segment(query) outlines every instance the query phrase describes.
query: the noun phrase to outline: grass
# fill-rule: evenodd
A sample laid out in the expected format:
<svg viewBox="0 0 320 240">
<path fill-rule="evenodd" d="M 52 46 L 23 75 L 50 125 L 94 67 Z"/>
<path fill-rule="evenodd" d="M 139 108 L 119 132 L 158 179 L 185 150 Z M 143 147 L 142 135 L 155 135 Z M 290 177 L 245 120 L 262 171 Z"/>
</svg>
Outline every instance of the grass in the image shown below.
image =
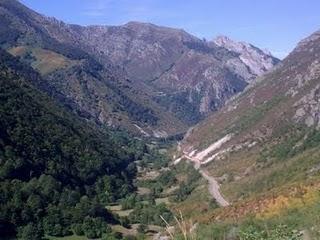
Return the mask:
<svg viewBox="0 0 320 240">
<path fill-rule="evenodd" d="M 111 226 L 113 231 L 119 233 L 123 234 L 125 236 L 132 235 L 136 235 L 137 233 L 137 232 L 136 228 L 133 227 L 132 229 L 126 228 L 120 225 L 114 225 L 112 226 Z"/>
<path fill-rule="evenodd" d="M 59 237 L 55 237 L 49 236 L 45 237 L 49 240 L 87 240 L 88 238 L 84 236 L 71 235 L 72 236 Z"/>
<path fill-rule="evenodd" d="M 74 65 L 78 62 L 67 58 L 60 54 L 47 50 L 39 48 L 33 48 L 25 46 L 18 46 L 20 47 L 15 47 L 9 50 L 9 52 L 15 56 L 19 56 L 23 58 L 27 61 L 31 61 L 31 66 L 35 69 L 37 70 L 43 75 L 49 74 L 53 72 L 58 69 L 61 69 L 69 67 Z"/>
<path fill-rule="evenodd" d="M 165 197 L 163 198 L 156 198 L 155 201 L 157 205 L 158 205 L 162 203 L 166 203 L 164 204 L 169 205 L 170 204 L 169 197 Z"/>
<path fill-rule="evenodd" d="M 107 206 L 106 208 L 112 212 L 120 216 L 121 217 L 129 216 L 129 214 L 134 210 L 132 209 L 122 210 L 122 206 L 120 205 L 113 205 L 111 206 Z"/>
<path fill-rule="evenodd" d="M 208 167 L 212 175 L 219 177 L 226 173 L 234 177 L 222 184 L 222 191 L 229 200 L 233 200 L 234 204 L 224 209 L 206 209 L 200 205 L 199 191 L 207 190 L 198 188 L 183 202 L 179 205 L 180 209 L 187 217 L 191 217 L 200 223 L 197 233 L 197 239 L 239 239 L 240 231 L 251 231 L 249 227 L 253 226 L 253 234 L 268 235 L 267 230 L 272 237 L 277 230 L 277 226 L 286 226 L 289 235 L 293 231 L 303 231 L 305 239 L 320 239 L 320 153 L 319 145 L 320 141 L 320 132 L 315 130 L 297 125 L 286 125 L 281 122 L 264 146 L 260 143 L 251 149 L 243 149 L 235 153 L 228 154 L 225 159 L 211 163 Z M 247 174 L 243 174 L 249 165 L 253 167 Z M 294 235 L 298 238 L 282 238 L 285 239 L 300 239 L 299 235 Z M 236 180 L 234 176 L 242 176 Z M 270 237 L 261 239 L 275 239 Z M 197 211 L 197 215 L 191 213 Z"/>
<path fill-rule="evenodd" d="M 310 172 L 310 170 L 319 165 L 320 148 L 312 148 L 288 158 L 284 161 L 279 161 L 272 165 L 259 170 L 250 176 L 244 178 L 237 182 L 226 183 L 224 189 L 227 189 L 229 193 L 233 192 L 234 199 L 238 199 L 237 203 L 230 207 L 225 209 L 218 209 L 206 212 L 197 219 L 201 223 L 197 233 L 197 239 L 226 239 L 226 236 L 238 236 L 240 229 L 248 230 L 247 226 L 253 226 L 255 234 L 262 229 L 267 229 L 271 231 L 281 225 L 285 225 L 290 229 L 303 232 L 310 237 L 305 239 L 320 239 L 320 172 Z"/>
<path fill-rule="evenodd" d="M 208 188 L 207 183 L 205 180 L 201 179 L 200 181 L 199 179 L 199 186 L 193 190 L 186 200 L 183 201 L 172 205 L 171 208 L 173 212 L 177 213 L 181 211 L 185 217 L 189 218 L 193 218 L 208 211 L 211 207 L 213 201 L 211 196 L 208 191 Z"/>
<path fill-rule="evenodd" d="M 317 179 L 319 174 L 315 173 L 314 174 L 310 173 L 311 169 L 317 166 L 319 163 L 320 150 L 318 148 L 314 148 L 301 153 L 291 158 L 289 158 L 284 161 L 277 162 L 271 165 L 261 168 L 256 169 L 254 173 L 241 179 L 241 180 L 231 182 L 223 185 L 223 190 L 227 195 L 233 199 L 238 199 L 245 196 L 247 197 L 270 191 L 272 189 L 291 183 L 298 182 L 302 183 L 307 180 Z"/>
<path fill-rule="evenodd" d="M 236 221 L 225 221 L 206 224 L 200 224 L 196 231 L 197 239 L 225 240 L 227 236 L 232 237 L 238 239 L 240 231 L 248 231 L 248 229 L 253 229 L 256 231 L 271 231 L 279 226 L 287 226 L 289 230 L 292 230 L 298 232 L 304 232 L 304 236 L 309 238 L 304 239 L 320 239 L 320 214 L 316 214 L 320 212 L 320 206 L 319 202 L 320 198 L 319 197 L 316 203 L 302 207 L 289 209 L 281 214 L 270 218 L 264 219 L 258 218 L 251 216 L 247 216 L 246 218 Z M 279 239 L 295 239 L 293 238 L 276 238 Z M 268 238 L 258 238 L 261 239 L 270 239 Z"/>
<path fill-rule="evenodd" d="M 270 100 L 262 104 L 252 108 L 250 108 L 240 116 L 238 120 L 228 129 L 227 128 L 227 133 L 243 132 L 244 131 L 258 123 L 266 114 L 268 112 L 280 103 L 283 99 L 283 97 L 277 96 L 275 96 Z"/>
</svg>

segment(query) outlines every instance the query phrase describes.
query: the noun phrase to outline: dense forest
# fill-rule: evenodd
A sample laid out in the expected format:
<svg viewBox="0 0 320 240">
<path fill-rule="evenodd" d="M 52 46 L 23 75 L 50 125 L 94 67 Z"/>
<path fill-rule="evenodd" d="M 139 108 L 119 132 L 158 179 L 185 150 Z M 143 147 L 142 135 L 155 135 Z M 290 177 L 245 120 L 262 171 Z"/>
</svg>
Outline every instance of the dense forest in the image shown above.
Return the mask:
<svg viewBox="0 0 320 240">
<path fill-rule="evenodd" d="M 134 190 L 133 182 L 136 172 L 134 161 L 141 158 L 148 150 L 142 142 L 121 134 L 95 127 L 93 123 L 83 121 L 67 111 L 38 89 L 13 69 L 8 68 L 9 63 L 2 61 L 0 67 L 0 212 L 0 231 L 9 235 L 16 235 L 24 239 L 41 239 L 44 235 L 59 236 L 69 235 L 73 232 L 86 235 L 91 238 L 98 237 L 111 230 L 106 224 L 120 221 L 114 216 L 104 207 L 109 203 L 125 197 Z"/>
</svg>

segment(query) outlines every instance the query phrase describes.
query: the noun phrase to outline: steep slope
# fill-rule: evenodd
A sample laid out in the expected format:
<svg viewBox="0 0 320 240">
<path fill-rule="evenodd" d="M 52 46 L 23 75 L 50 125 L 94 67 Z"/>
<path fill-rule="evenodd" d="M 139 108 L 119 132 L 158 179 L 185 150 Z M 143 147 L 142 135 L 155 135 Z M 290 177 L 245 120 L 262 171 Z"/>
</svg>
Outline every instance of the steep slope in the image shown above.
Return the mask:
<svg viewBox="0 0 320 240">
<path fill-rule="evenodd" d="M 2 47 L 12 54 L 21 58 L 25 63 L 30 65 L 41 74 L 43 79 L 47 81 L 46 91 L 50 93 L 55 92 L 62 96 L 58 99 L 64 104 L 69 106 L 81 116 L 103 124 L 117 128 L 119 127 L 128 129 L 141 135 L 140 127 L 144 128 L 144 135 L 164 136 L 182 132 L 185 128 L 185 124 L 166 112 L 164 108 L 151 101 L 147 93 L 138 91 L 141 87 L 137 84 L 132 84 L 125 76 L 122 70 L 103 60 L 104 65 L 82 45 L 83 49 L 79 46 L 70 42 L 60 42 L 51 36 L 46 29 L 46 23 L 50 23 L 58 31 L 63 35 L 63 28 L 51 23 L 50 19 L 36 13 L 16 1 L 10 1 L 2 0 L 0 4 L 0 14 L 1 18 L 0 27 L 0 43 Z"/>
<path fill-rule="evenodd" d="M 292 53 L 275 69 L 262 77 L 254 84 L 229 102 L 221 110 L 190 130 L 179 146 L 179 150 L 188 156 L 199 161 L 199 165 L 209 171 L 211 176 L 216 177 L 222 185 L 222 192 L 234 207 L 210 214 L 210 218 L 231 218 L 235 216 L 240 217 L 250 214 L 260 219 L 268 219 L 278 216 L 287 216 L 287 211 L 296 211 L 297 216 L 314 208 L 317 200 L 316 193 L 319 188 L 319 159 L 320 153 L 319 148 L 320 142 L 319 119 L 320 66 L 319 62 L 320 46 L 320 33 L 317 32 L 299 43 Z M 319 226 L 315 219 L 307 214 L 291 220 L 301 227 L 305 227 L 316 235 L 316 230 Z M 304 217 L 306 222 L 302 223 Z"/>
<path fill-rule="evenodd" d="M 119 136 L 115 132 L 100 131 L 93 125 L 81 120 L 38 89 L 45 81 L 31 68 L 23 64 L 5 52 L 0 50 L 0 173 L 0 228 L 1 238 L 18 232 L 19 238 L 26 239 L 42 239 L 43 233 L 54 236 L 62 236 L 72 234 L 71 230 L 78 226 L 84 230 L 86 226 L 90 226 L 86 232 L 90 238 L 100 237 L 103 232 L 108 231 L 107 223 L 113 223 L 118 220 L 105 209 L 106 204 L 128 195 L 134 190 L 133 181 L 136 170 L 133 162 L 142 156 L 145 148 L 142 143 Z"/>
<path fill-rule="evenodd" d="M 53 18 L 49 18 L 39 14 L 27 8 L 17 1 L 1 0 L 0 5 L 0 15 L 2 20 L 0 24 L 1 37 L 0 45 L 14 55 L 22 58 L 41 74 L 51 88 L 60 93 L 73 107 L 80 115 L 106 125 L 114 127 L 123 127 L 137 133 L 147 136 L 163 137 L 183 132 L 191 125 L 202 119 L 210 113 L 222 107 L 227 99 L 240 92 L 257 76 L 272 68 L 279 61 L 270 55 L 248 44 L 248 48 L 252 54 L 223 46 L 219 46 L 215 43 L 203 41 L 181 30 L 157 26 L 152 24 L 133 22 L 120 26 L 82 26 L 66 24 Z"/>
<path fill-rule="evenodd" d="M 267 137 L 272 134 L 274 128 L 279 126 L 279 120 L 289 123 L 295 124 L 302 123 L 309 127 L 317 127 L 319 120 L 317 114 L 317 93 L 319 73 L 317 38 L 319 34 L 315 33 L 310 37 L 300 42 L 296 49 L 274 70 L 260 78 L 258 78 L 257 82 L 229 102 L 219 113 L 215 114 L 191 130 L 185 140 L 185 147 L 188 143 L 196 143 L 196 146 L 203 146 L 208 145 L 213 140 L 218 139 L 223 133 L 235 135 L 233 139 L 241 137 L 246 134 L 252 133 L 255 126 L 260 127 L 260 137 Z M 277 114 L 269 114 L 276 110 Z M 269 121 L 263 124 L 261 123 L 267 120 L 267 117 Z M 209 128 L 214 131 L 208 131 Z"/>
<path fill-rule="evenodd" d="M 266 71 L 279 61 L 269 54 L 262 51 L 256 51 L 255 58 L 247 57 L 247 62 L 243 61 L 238 57 L 242 54 L 224 47 L 220 47 L 213 42 L 203 41 L 181 30 L 158 26 L 146 23 L 130 22 L 122 26 L 93 26 L 85 27 L 74 25 L 66 24 L 53 18 L 48 18 L 31 11 L 14 1 L 2 0 L 4 9 L 12 15 L 9 19 L 13 17 L 22 17 L 26 24 L 22 29 L 37 29 L 23 33 L 29 35 L 32 40 L 39 38 L 34 32 L 40 31 L 61 44 L 68 44 L 88 53 L 101 63 L 117 80 L 124 79 L 123 90 L 130 98 L 136 100 L 140 105 L 145 106 L 147 111 L 153 111 L 151 115 L 159 119 L 159 123 L 154 126 L 150 126 L 150 122 L 139 121 L 135 123 L 145 131 L 152 135 L 151 129 L 155 129 L 160 135 L 167 135 L 163 132 L 171 133 L 180 131 L 187 125 L 194 124 L 211 112 L 220 108 L 228 98 L 239 92 L 258 75 Z M 116 117 L 110 118 L 110 112 L 101 107 L 91 106 L 90 111 L 94 111 L 95 118 L 99 118 L 100 111 L 102 116 L 99 121 L 120 124 Z M 252 63 L 256 61 L 268 62 L 271 64 L 258 70 Z M 121 122 L 130 122 L 130 115 L 128 120 L 121 117 Z M 99 106 L 105 104 L 102 99 Z M 88 110 L 89 106 L 84 107 L 79 103 L 82 107 Z M 89 96 L 83 96 L 84 100 Z M 136 111 L 141 115 L 140 111 Z"/>
<path fill-rule="evenodd" d="M 86 28 L 58 23 L 64 27 L 66 35 L 56 31 L 57 27 L 53 27 L 47 24 L 47 30 L 53 36 L 61 41 L 65 41 L 89 49 L 93 54 L 106 63 L 110 61 L 114 64 L 123 67 L 127 73 L 129 79 L 143 87 L 140 89 L 150 93 L 152 99 L 189 124 L 196 123 L 210 112 L 219 109 L 229 97 L 240 91 L 257 76 L 272 68 L 279 60 L 247 43 L 248 49 L 255 49 L 252 55 L 245 54 L 247 62 L 239 57 L 242 53 L 233 49 L 229 49 L 224 46 L 220 47 L 213 42 L 203 41 L 181 30 L 157 26 L 152 24 L 133 22 L 120 26 L 91 26 Z M 257 63 L 258 67 L 253 64 Z"/>
<path fill-rule="evenodd" d="M 225 36 L 218 36 L 213 42 L 219 46 L 227 49 L 234 52 L 238 53 L 241 61 L 248 67 L 252 74 L 259 76 L 263 74 L 270 69 L 278 62 L 277 59 L 269 57 L 271 54 L 270 52 L 259 49 L 252 45 L 245 42 L 236 42 Z"/>
</svg>

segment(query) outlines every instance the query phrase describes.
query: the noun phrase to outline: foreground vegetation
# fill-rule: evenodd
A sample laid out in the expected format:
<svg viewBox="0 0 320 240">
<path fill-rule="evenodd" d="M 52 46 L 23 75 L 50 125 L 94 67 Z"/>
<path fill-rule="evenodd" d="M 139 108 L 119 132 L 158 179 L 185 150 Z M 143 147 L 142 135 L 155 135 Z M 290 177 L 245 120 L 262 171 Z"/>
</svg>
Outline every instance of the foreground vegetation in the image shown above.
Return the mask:
<svg viewBox="0 0 320 240">
<path fill-rule="evenodd" d="M 3 54 L 0 69 L 0 191 L 0 225 L 1 235 L 15 235 L 23 239 L 41 239 L 45 235 L 53 236 L 84 235 L 89 238 L 96 238 L 112 232 L 109 224 L 120 223 L 121 219 L 107 210 L 106 205 L 129 195 L 135 191 L 133 183 L 136 173 L 135 161 L 142 158 L 149 151 L 144 143 L 124 134 L 101 129 L 91 124 L 78 119 L 36 88 L 32 82 L 42 80 L 32 69 L 26 68 L 18 71 L 23 71 L 25 76 L 33 76 L 32 81 L 26 79 L 19 74 L 15 74 L 15 69 L 9 68 L 15 60 Z"/>
</svg>

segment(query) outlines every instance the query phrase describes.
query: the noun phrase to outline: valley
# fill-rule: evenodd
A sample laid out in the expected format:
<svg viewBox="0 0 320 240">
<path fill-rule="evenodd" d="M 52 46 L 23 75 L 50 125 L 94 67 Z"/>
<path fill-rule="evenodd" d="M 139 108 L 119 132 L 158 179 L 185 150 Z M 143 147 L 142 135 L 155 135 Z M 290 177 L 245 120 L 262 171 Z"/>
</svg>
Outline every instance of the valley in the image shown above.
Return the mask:
<svg viewBox="0 0 320 240">
<path fill-rule="evenodd" d="M 200 240 L 204 239 L 223 240 L 320 240 L 320 31 L 316 32 L 301 40 L 288 56 L 280 60 L 267 51 L 246 42 L 235 41 L 223 35 L 209 40 L 199 38 L 181 29 L 134 21 L 118 25 L 79 25 L 67 23 L 39 13 L 24 5 L 22 1 L 0 0 L 0 240 L 83 240 L 87 239 L 116 240 Z"/>
</svg>

